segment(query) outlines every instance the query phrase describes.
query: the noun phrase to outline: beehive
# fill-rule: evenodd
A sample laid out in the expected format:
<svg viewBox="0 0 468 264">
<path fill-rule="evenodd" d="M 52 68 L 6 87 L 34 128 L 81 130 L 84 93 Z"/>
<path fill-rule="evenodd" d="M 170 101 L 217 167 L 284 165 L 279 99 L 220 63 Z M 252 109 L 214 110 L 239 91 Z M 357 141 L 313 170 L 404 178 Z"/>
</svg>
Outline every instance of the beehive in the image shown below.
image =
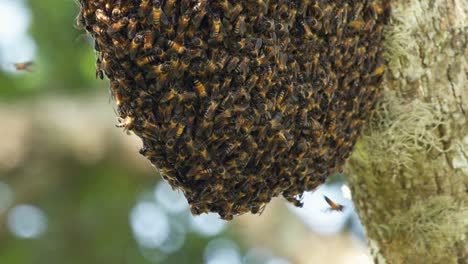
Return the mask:
<svg viewBox="0 0 468 264">
<path fill-rule="evenodd" d="M 385 69 L 382 59 L 382 31 L 389 14 L 389 6 L 386 0 L 362 0 L 350 1 L 308 0 L 287 1 L 251 0 L 240 1 L 224 0 L 213 1 L 201 0 L 80 0 L 81 10 L 76 22 L 94 37 L 97 54 L 97 76 L 101 78 L 105 75 L 110 79 L 110 90 L 117 103 L 120 126 L 142 138 L 143 146 L 140 153 L 149 159 L 163 174 L 164 179 L 184 192 L 193 213 L 217 212 L 224 220 L 245 212 L 259 213 L 272 198 L 281 195 L 300 207 L 300 195 L 307 190 L 313 190 L 323 182 L 329 174 L 340 171 L 353 146 L 361 126 L 374 106 L 379 94 L 378 87 Z"/>
</svg>

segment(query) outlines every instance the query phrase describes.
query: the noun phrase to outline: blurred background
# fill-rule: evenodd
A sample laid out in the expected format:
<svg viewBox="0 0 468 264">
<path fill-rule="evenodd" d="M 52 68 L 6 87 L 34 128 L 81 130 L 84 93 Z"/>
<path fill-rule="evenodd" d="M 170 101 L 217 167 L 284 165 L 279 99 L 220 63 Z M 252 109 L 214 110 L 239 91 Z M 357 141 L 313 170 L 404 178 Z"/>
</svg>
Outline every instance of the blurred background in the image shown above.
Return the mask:
<svg viewBox="0 0 468 264">
<path fill-rule="evenodd" d="M 11 264 L 22 263 L 185 263 L 233 264 L 352 263 L 361 264 L 372 263 L 368 255 L 364 232 L 351 202 L 351 194 L 342 175 L 333 175 L 325 186 L 312 193 L 304 194 L 304 208 L 292 208 L 279 198 L 275 199 L 260 216 L 243 215 L 230 222 L 223 221 L 213 214 L 192 217 L 185 198 L 166 184 L 147 160 L 137 153 L 142 142 L 135 136 L 126 134 L 113 126 L 117 123 L 114 105 L 108 91 L 108 81 L 95 80 L 95 58 L 90 39 L 81 31 L 75 28 L 74 19 L 78 12 L 78 4 L 72 0 L 0 0 L 0 263 Z M 322 196 L 325 195 L 345 206 L 342 212 L 331 211 Z M 15 70 L 14 63 L 33 61 L 32 72 Z"/>
</svg>

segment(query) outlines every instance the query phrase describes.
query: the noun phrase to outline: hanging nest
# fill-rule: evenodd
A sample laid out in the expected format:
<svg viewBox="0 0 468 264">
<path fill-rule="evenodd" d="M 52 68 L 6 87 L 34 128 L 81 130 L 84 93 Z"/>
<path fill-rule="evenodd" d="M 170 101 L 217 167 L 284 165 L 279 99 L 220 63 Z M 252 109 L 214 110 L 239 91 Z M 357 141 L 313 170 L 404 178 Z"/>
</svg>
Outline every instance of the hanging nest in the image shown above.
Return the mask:
<svg viewBox="0 0 468 264">
<path fill-rule="evenodd" d="M 246 212 L 259 213 L 273 197 L 281 195 L 296 205 L 301 207 L 300 197 L 304 191 L 313 190 L 325 181 L 327 175 L 340 171 L 354 144 L 361 126 L 374 106 L 379 94 L 378 88 L 385 68 L 382 59 L 382 31 L 389 14 L 388 0 L 344 1 L 314 0 L 280 1 L 258 0 L 235 1 L 227 0 L 212 1 L 202 0 L 80 0 L 81 9 L 76 22 L 94 38 L 97 55 L 97 76 L 102 79 L 106 74 L 110 81 L 110 90 L 116 102 L 120 122 L 117 126 L 133 132 L 143 140 L 143 146 L 140 153 L 146 157 L 162 172 L 163 178 L 173 186 L 183 191 L 190 205 L 193 214 L 216 212 L 225 220 Z"/>
</svg>

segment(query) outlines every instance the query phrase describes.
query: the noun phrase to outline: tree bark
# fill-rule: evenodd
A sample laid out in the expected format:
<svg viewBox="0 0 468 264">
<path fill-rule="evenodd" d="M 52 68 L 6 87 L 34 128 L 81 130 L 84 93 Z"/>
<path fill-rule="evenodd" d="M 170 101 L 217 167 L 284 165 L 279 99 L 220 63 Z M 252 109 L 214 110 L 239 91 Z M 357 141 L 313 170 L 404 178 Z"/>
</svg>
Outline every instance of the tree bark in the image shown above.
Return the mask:
<svg viewBox="0 0 468 264">
<path fill-rule="evenodd" d="M 468 68 L 467 28 L 468 0 L 399 0 L 392 2 L 392 18 L 386 33 L 385 46 L 389 69 L 386 74 L 380 103 L 365 127 L 345 168 L 353 194 L 353 199 L 368 236 L 370 249 L 376 263 L 468 263 L 468 257 L 468 206 L 468 86 L 467 82 Z"/>
</svg>

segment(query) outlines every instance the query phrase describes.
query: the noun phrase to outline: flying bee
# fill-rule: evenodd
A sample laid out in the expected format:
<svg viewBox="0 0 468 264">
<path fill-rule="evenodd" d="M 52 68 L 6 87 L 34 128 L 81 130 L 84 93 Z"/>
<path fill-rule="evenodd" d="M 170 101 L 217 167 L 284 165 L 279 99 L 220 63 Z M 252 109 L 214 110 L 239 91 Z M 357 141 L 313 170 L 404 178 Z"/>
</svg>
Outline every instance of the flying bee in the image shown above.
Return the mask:
<svg viewBox="0 0 468 264">
<path fill-rule="evenodd" d="M 18 63 L 14 63 L 13 65 L 17 71 L 21 71 L 30 72 L 30 73 L 34 71 L 33 70 L 34 62 L 32 61 L 28 61 L 26 62 Z"/>
<path fill-rule="evenodd" d="M 115 34 L 121 30 L 128 25 L 128 21 L 129 22 L 127 17 L 125 17 L 112 24 L 107 28 L 107 33 L 111 36 Z"/>
<path fill-rule="evenodd" d="M 136 64 L 140 67 L 141 67 L 148 64 L 152 63 L 156 61 L 156 57 L 152 55 L 148 55 L 150 56 L 145 56 L 141 57 L 136 60 Z"/>
<path fill-rule="evenodd" d="M 207 95 L 206 87 L 205 86 L 200 80 L 196 79 L 194 82 L 194 88 L 197 93 L 199 97 L 206 97 Z"/>
<path fill-rule="evenodd" d="M 220 32 L 221 28 L 221 21 L 219 15 L 220 14 L 214 14 L 213 17 L 212 26 L 211 37 L 212 39 L 216 39 L 218 36 Z"/>
<path fill-rule="evenodd" d="M 245 15 L 239 15 L 239 16 L 236 22 L 234 29 L 234 33 L 238 35 L 243 36 L 244 35 L 246 30 Z"/>
<path fill-rule="evenodd" d="M 336 203 L 326 196 L 324 194 L 324 198 L 327 203 L 330 207 L 331 208 L 327 208 L 331 211 L 337 211 L 342 212 L 344 208 L 344 206 L 340 204 Z"/>
<path fill-rule="evenodd" d="M 100 22 L 105 24 L 108 25 L 110 24 L 111 19 L 107 16 L 103 10 L 99 9 L 98 8 L 95 12 L 96 19 Z"/>
<path fill-rule="evenodd" d="M 185 53 L 186 49 L 184 46 L 180 44 L 170 40 L 167 43 L 168 47 L 173 50 L 180 54 L 181 54 Z"/>
</svg>

